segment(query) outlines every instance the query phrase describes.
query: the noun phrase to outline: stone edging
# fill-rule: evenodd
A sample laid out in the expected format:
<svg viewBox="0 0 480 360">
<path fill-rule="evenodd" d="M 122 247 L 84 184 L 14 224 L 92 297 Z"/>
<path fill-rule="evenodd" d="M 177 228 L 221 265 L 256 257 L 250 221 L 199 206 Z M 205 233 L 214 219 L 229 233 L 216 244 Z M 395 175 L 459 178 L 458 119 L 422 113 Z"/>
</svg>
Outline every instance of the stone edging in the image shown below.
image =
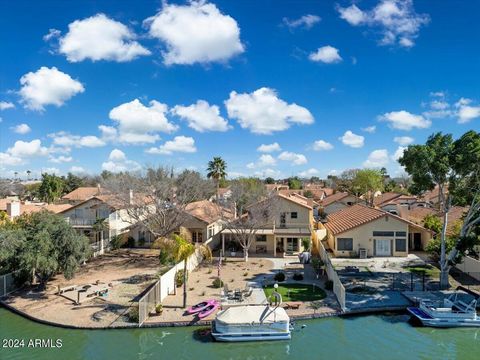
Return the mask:
<svg viewBox="0 0 480 360">
<path fill-rule="evenodd" d="M 127 326 L 92 327 L 86 326 L 79 326 L 56 323 L 50 321 L 37 318 L 2 301 L 0 301 L 0 304 L 4 306 L 6 309 L 11 311 L 30 320 L 44 325 L 69 329 L 98 330 L 130 329 L 143 328 L 181 327 L 194 326 L 209 326 L 213 322 L 210 320 L 201 320 L 197 322 L 187 321 L 176 321 L 151 323 L 143 324 L 141 328 L 135 325 Z M 290 318 L 295 321 L 325 318 L 338 316 L 339 317 L 362 315 L 366 315 L 391 311 L 404 311 L 407 306 L 392 306 L 390 307 L 374 307 L 362 309 L 350 310 L 346 312 L 339 311 L 333 312 L 296 315 L 291 315 Z"/>
</svg>

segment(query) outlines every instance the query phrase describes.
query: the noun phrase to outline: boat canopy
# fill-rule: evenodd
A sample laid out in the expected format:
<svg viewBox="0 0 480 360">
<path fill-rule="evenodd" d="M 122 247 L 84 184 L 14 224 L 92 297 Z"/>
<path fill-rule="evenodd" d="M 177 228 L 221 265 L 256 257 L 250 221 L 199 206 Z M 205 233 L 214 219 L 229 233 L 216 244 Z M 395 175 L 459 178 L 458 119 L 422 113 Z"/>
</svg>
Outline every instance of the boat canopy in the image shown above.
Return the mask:
<svg viewBox="0 0 480 360">
<path fill-rule="evenodd" d="M 289 322 L 290 319 L 285 310 L 279 307 L 275 308 L 271 308 L 268 306 L 240 306 L 236 307 L 231 307 L 218 313 L 216 318 L 216 322 L 223 325 L 261 324 L 285 322 Z"/>
</svg>

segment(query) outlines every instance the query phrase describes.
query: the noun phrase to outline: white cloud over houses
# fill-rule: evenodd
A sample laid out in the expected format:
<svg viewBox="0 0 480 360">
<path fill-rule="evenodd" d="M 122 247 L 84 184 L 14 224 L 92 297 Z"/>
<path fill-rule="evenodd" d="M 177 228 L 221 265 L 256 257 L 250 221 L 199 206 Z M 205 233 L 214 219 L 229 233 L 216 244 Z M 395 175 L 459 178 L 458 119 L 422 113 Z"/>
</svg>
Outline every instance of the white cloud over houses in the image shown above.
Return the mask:
<svg viewBox="0 0 480 360">
<path fill-rule="evenodd" d="M 197 63 L 224 62 L 234 56 L 244 52 L 244 46 L 240 39 L 240 29 L 236 21 L 231 16 L 222 14 L 215 4 L 209 3 L 203 0 L 192 1 L 187 5 L 177 5 L 164 2 L 161 10 L 155 15 L 145 20 L 144 25 L 148 28 L 150 36 L 159 40 L 166 45 L 162 54 L 165 65 L 180 64 L 187 65 Z"/>
<path fill-rule="evenodd" d="M 259 152 L 269 153 L 274 152 L 281 151 L 281 149 L 280 145 L 276 142 L 275 142 L 271 144 L 263 144 L 258 147 L 257 150 Z"/>
<path fill-rule="evenodd" d="M 109 114 L 109 117 L 118 124 L 118 141 L 125 143 L 137 144 L 148 143 L 152 143 L 160 138 L 158 132 L 171 133 L 175 131 L 179 128 L 168 120 L 166 116 L 168 109 L 167 105 L 161 103 L 155 100 L 150 101 L 148 106 L 143 105 L 137 98 L 130 102 L 122 104 L 112 109 Z M 103 126 L 100 130 L 106 131 L 113 135 L 113 128 Z"/>
<path fill-rule="evenodd" d="M 305 155 L 286 151 L 283 151 L 278 157 L 279 160 L 286 161 L 290 162 L 293 165 L 302 165 L 307 163 L 307 159 Z"/>
<path fill-rule="evenodd" d="M 354 148 L 360 148 L 364 146 L 364 136 L 358 135 L 349 130 L 348 130 L 344 133 L 345 134 L 338 139 L 345 145 Z"/>
<path fill-rule="evenodd" d="M 111 152 L 107 161 L 102 164 L 102 170 L 104 170 L 116 173 L 119 172 L 132 171 L 136 171 L 140 170 L 141 166 L 136 162 L 127 158 L 124 152 L 118 149 L 111 150 Z"/>
<path fill-rule="evenodd" d="M 389 158 L 388 151 L 385 149 L 377 149 L 379 150 L 375 150 L 370 153 L 367 159 L 363 164 L 364 167 L 369 168 L 378 168 L 387 166 L 389 162 Z"/>
<path fill-rule="evenodd" d="M 18 134 L 26 134 L 30 132 L 31 130 L 31 129 L 27 124 L 23 123 L 18 125 L 11 127 L 11 129 L 12 131 Z"/>
<path fill-rule="evenodd" d="M 52 144 L 67 148 L 74 147 L 80 148 L 81 147 L 87 147 L 92 148 L 105 146 L 106 142 L 102 139 L 98 138 L 97 136 L 89 135 L 85 136 L 73 135 L 69 133 L 64 131 L 59 132 L 50 134 L 48 136 L 53 139 Z"/>
<path fill-rule="evenodd" d="M 146 150 L 147 153 L 152 154 L 162 154 L 169 155 L 175 152 L 188 153 L 193 153 L 197 151 L 193 137 L 180 136 L 176 136 L 173 140 L 167 141 L 162 145 L 158 147 L 152 147 Z"/>
<path fill-rule="evenodd" d="M 310 168 L 306 170 L 299 173 L 299 176 L 305 178 L 306 178 L 319 175 L 320 171 L 314 168 Z"/>
<path fill-rule="evenodd" d="M 264 169 L 254 172 L 254 175 L 261 178 L 271 177 L 273 178 L 277 178 L 277 179 L 282 177 L 282 174 L 280 170 L 269 168 L 265 168 L 267 169 Z"/>
<path fill-rule="evenodd" d="M 318 62 L 322 62 L 327 64 L 331 64 L 340 62 L 343 60 L 339 53 L 338 49 L 329 45 L 318 48 L 316 52 L 310 53 L 309 58 L 311 61 Z"/>
<path fill-rule="evenodd" d="M 416 115 L 404 110 L 399 111 L 395 111 L 386 113 L 380 116 L 378 120 L 387 122 L 391 127 L 395 129 L 408 131 L 414 129 L 414 128 L 421 129 L 429 128 L 431 125 L 431 121 L 425 118 L 421 115 Z"/>
<path fill-rule="evenodd" d="M 318 140 L 313 143 L 313 150 L 318 151 L 327 151 L 333 149 L 333 145 L 330 143 L 323 140 Z"/>
<path fill-rule="evenodd" d="M 178 105 L 173 108 L 171 112 L 187 122 L 189 127 L 199 132 L 218 131 L 223 132 L 228 130 L 229 128 L 228 122 L 220 115 L 219 107 L 215 105 L 209 105 L 208 101 L 199 100 L 194 104 L 187 106 Z"/>
<path fill-rule="evenodd" d="M 59 43 L 59 52 L 65 55 L 70 62 L 79 62 L 88 59 L 93 61 L 106 60 L 121 62 L 125 62 L 130 61 L 140 56 L 150 55 L 150 51 L 135 41 L 136 37 L 135 33 L 122 23 L 109 18 L 105 15 L 100 13 L 88 18 L 81 20 L 77 20 L 69 24 L 69 30 L 66 35 L 60 38 Z"/>
<path fill-rule="evenodd" d="M 429 23 L 430 17 L 426 14 L 418 14 L 415 10 L 413 4 L 413 0 L 380 0 L 377 5 L 370 10 L 363 10 L 354 4 L 348 7 L 337 6 L 337 10 L 341 18 L 353 26 L 366 26 L 372 28 L 375 32 L 379 32 L 381 36 L 379 43 L 381 45 L 396 45 L 407 48 L 414 46 L 415 41 L 419 34 L 421 27 Z"/>
<path fill-rule="evenodd" d="M 252 169 L 253 169 L 257 167 L 262 167 L 275 166 L 277 162 L 275 158 L 271 155 L 269 154 L 262 154 L 259 158 L 257 162 L 252 162 L 248 164 L 247 163 L 247 168 Z"/>
<path fill-rule="evenodd" d="M 252 133 L 261 134 L 272 134 L 273 132 L 286 130 L 293 124 L 312 124 L 314 120 L 313 116 L 308 109 L 294 103 L 290 104 L 279 98 L 275 90 L 264 87 L 256 90 L 252 93 L 247 93 L 239 94 L 235 91 L 231 91 L 229 99 L 224 102 L 227 109 L 228 115 L 231 119 L 236 119 L 242 128 L 249 129 Z"/>
<path fill-rule="evenodd" d="M 4 101 L 0 101 L 0 111 L 7 110 L 7 109 L 11 109 L 15 108 L 15 106 L 12 102 Z"/>
<path fill-rule="evenodd" d="M 30 72 L 22 76 L 20 80 L 21 86 L 19 93 L 22 102 L 25 108 L 37 111 L 43 111 L 46 105 L 54 105 L 58 107 L 62 106 L 68 100 L 75 95 L 85 91 L 83 84 L 73 78 L 69 75 L 59 70 L 55 67 L 49 68 L 44 66 L 35 72 Z"/>
<path fill-rule="evenodd" d="M 7 166 L 11 166 L 20 165 L 26 163 L 29 159 L 39 157 L 47 156 L 49 152 L 48 149 L 41 144 L 41 140 L 36 139 L 29 142 L 17 140 L 12 147 L 8 148 L 5 152 L 0 153 L 0 164 Z"/>
<path fill-rule="evenodd" d="M 414 142 L 414 138 L 407 136 L 403 136 L 399 137 L 394 137 L 394 142 L 395 142 L 402 146 L 406 146 L 411 144 Z"/>
<path fill-rule="evenodd" d="M 309 29 L 313 27 L 313 26 L 321 21 L 321 19 L 319 16 L 311 14 L 307 14 L 295 19 L 290 19 L 286 17 L 284 17 L 282 21 L 286 26 L 292 30 L 298 28 L 302 28 Z"/>
</svg>

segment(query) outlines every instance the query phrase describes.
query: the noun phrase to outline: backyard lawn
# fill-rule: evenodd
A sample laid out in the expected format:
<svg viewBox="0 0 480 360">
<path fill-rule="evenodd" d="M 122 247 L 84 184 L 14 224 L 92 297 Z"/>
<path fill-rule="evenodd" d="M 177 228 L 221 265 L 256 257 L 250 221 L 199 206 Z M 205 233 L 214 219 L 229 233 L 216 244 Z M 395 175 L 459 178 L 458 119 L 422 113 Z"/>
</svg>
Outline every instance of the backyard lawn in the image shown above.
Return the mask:
<svg viewBox="0 0 480 360">
<path fill-rule="evenodd" d="M 279 284 L 277 291 L 279 292 L 282 297 L 282 301 L 298 301 L 302 302 L 311 301 L 315 301 L 320 300 L 326 297 L 325 291 L 317 286 L 313 285 L 305 284 L 297 284 L 293 283 L 291 284 Z M 273 284 L 264 289 L 267 300 L 273 292 Z"/>
<path fill-rule="evenodd" d="M 435 278 L 439 278 L 440 273 L 439 269 L 431 265 L 426 264 L 428 265 L 420 266 L 411 266 L 404 268 L 408 271 L 418 274 L 424 274 L 428 277 Z"/>
</svg>

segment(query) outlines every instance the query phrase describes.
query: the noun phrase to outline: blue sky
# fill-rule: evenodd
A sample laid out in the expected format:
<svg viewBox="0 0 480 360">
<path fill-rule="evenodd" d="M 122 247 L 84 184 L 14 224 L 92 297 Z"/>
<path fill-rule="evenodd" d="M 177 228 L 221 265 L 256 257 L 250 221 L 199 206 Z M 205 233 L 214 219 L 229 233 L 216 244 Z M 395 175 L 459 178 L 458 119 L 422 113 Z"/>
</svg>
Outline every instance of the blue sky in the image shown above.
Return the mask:
<svg viewBox="0 0 480 360">
<path fill-rule="evenodd" d="M 147 165 L 170 165 L 202 171 L 213 156 L 221 156 L 227 161 L 230 174 L 284 177 L 292 175 L 323 176 L 349 168 L 385 166 L 394 176 L 402 171 L 395 159 L 409 143 L 421 143 L 435 131 L 451 132 L 457 137 L 467 130 L 480 128 L 480 29 L 478 22 L 479 2 L 463 0 L 384 0 L 342 1 L 246 0 L 205 2 L 115 1 L 15 1 L 0 1 L 0 169 L 2 176 L 11 176 L 16 171 L 24 177 L 27 169 L 35 174 L 45 171 L 62 173 L 134 170 Z"/>
</svg>

